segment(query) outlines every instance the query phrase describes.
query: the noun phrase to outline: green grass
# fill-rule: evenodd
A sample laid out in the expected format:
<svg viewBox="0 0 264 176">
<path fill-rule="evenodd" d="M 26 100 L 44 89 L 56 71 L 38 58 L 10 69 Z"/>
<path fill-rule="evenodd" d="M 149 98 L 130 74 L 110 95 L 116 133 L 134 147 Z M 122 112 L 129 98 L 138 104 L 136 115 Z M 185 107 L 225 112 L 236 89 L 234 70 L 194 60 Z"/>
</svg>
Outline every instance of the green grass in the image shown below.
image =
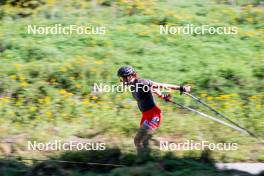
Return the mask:
<svg viewBox="0 0 264 176">
<path fill-rule="evenodd" d="M 140 114 L 133 99 L 129 93 L 109 93 L 95 94 L 91 93 L 91 87 L 94 82 L 100 82 L 113 84 L 117 83 L 116 70 L 123 65 L 133 65 L 142 77 L 161 82 L 165 82 L 174 84 L 187 83 L 193 85 L 193 92 L 214 107 L 260 136 L 264 137 L 263 111 L 264 63 L 264 49 L 263 26 L 264 16 L 261 5 L 255 6 L 229 5 L 222 2 L 191 1 L 136 1 L 131 4 L 120 1 L 97 1 L 96 7 L 89 1 L 46 1 L 35 9 L 16 7 L 7 4 L 1 5 L 0 42 L 0 138 L 7 138 L 21 134 L 27 136 L 15 145 L 15 154 L 30 156 L 29 152 L 23 149 L 26 139 L 35 139 L 41 141 L 48 141 L 54 138 L 67 139 L 76 136 L 98 140 L 102 139 L 111 146 L 119 146 L 123 151 L 134 152 L 133 143 L 133 136 L 137 129 L 140 118 Z M 180 110 L 172 105 L 157 100 L 164 112 L 164 122 L 156 134 L 157 137 L 178 139 L 174 136 L 180 136 L 179 141 L 191 139 L 196 141 L 205 140 L 212 142 L 237 142 L 240 146 L 239 150 L 231 152 L 214 151 L 212 157 L 218 161 L 263 161 L 264 155 L 264 150 L 255 140 L 212 122 L 207 121 L 193 114 Z M 106 35 L 27 35 L 27 24 L 44 25 L 53 25 L 57 23 L 67 26 L 73 24 L 88 24 L 106 26 Z M 214 26 L 238 26 L 238 35 L 159 35 L 159 23 L 182 25 L 190 23 L 196 25 L 208 24 Z M 186 97 L 174 93 L 174 99 L 205 111 L 205 110 Z M 21 11 L 33 13 L 26 17 L 21 17 Z M 181 156 L 188 155 L 188 152 L 174 153 Z M 202 151 L 193 151 L 198 156 Z M 37 156 L 46 155 L 41 153 Z"/>
</svg>

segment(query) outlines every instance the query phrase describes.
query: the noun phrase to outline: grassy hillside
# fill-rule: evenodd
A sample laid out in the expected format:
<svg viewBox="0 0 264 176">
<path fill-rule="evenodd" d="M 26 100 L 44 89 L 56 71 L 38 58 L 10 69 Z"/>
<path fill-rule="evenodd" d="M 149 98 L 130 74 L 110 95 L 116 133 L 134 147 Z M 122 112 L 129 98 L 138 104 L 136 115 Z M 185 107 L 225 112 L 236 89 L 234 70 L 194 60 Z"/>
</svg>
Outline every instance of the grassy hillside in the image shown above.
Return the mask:
<svg viewBox="0 0 264 176">
<path fill-rule="evenodd" d="M 133 65 L 142 77 L 157 81 L 174 84 L 187 83 L 193 86 L 193 94 L 197 95 L 214 107 L 242 125 L 264 138 L 264 113 L 263 109 L 264 97 L 264 19 L 263 6 L 260 1 L 240 1 L 234 4 L 227 1 L 165 1 L 147 1 L 97 0 L 92 1 L 20 0 L 8 0 L 0 2 L 0 136 L 4 141 L 12 139 L 12 143 L 0 143 L 0 154 L 13 154 L 22 156 L 47 158 L 49 154 L 41 152 L 28 152 L 25 148 L 27 140 L 48 141 L 56 139 L 67 140 L 73 138 L 105 142 L 110 147 L 115 146 L 128 153 L 134 153 L 133 137 L 138 127 L 140 115 L 135 103 L 129 93 L 93 93 L 92 88 L 94 83 L 117 84 L 116 70 L 123 65 Z M 164 120 L 162 126 L 155 134 L 158 139 L 174 141 L 192 140 L 197 141 L 206 140 L 214 143 L 221 142 L 234 142 L 239 144 L 239 151 L 212 151 L 212 158 L 218 161 L 264 161 L 264 149 L 256 140 L 241 134 L 221 125 L 203 119 L 196 115 L 179 109 L 173 105 L 157 100 L 164 113 Z M 238 35 L 161 35 L 159 29 L 161 24 L 184 26 L 188 24 L 218 26 L 236 26 L 238 30 Z M 74 24 L 79 26 L 83 25 L 102 26 L 106 27 L 106 35 L 35 35 L 27 33 L 27 25 L 52 26 L 56 24 L 67 26 Z M 174 99 L 178 101 L 202 110 L 208 112 L 189 98 L 174 92 Z M 173 154 L 180 158 L 187 155 L 201 156 L 201 151 L 180 151 Z M 159 152 L 157 146 L 153 145 L 154 151 Z"/>
</svg>

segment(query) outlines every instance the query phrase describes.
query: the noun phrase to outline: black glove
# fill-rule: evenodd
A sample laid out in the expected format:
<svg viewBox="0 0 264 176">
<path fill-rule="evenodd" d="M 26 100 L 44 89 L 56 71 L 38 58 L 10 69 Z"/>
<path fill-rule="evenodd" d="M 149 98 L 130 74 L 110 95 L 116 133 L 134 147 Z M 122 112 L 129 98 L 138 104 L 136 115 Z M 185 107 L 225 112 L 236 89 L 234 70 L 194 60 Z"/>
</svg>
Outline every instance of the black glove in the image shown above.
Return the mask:
<svg viewBox="0 0 264 176">
<path fill-rule="evenodd" d="M 171 97 L 171 94 L 169 93 L 167 94 L 163 94 L 162 97 L 165 101 L 170 101 Z"/>
<path fill-rule="evenodd" d="M 184 91 L 185 93 L 185 89 L 183 85 L 180 85 L 180 90 L 179 88 L 180 94 L 181 96 L 183 93 Z"/>
</svg>

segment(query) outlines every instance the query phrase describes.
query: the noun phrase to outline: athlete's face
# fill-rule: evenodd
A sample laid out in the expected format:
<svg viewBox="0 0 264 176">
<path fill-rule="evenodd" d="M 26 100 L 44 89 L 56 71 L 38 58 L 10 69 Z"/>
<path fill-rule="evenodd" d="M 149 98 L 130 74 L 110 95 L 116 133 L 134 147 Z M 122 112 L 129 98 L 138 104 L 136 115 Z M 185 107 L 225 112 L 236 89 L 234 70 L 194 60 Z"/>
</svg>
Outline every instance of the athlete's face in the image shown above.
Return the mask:
<svg viewBox="0 0 264 176">
<path fill-rule="evenodd" d="M 125 84 L 131 84 L 135 81 L 136 77 L 133 75 L 128 75 L 130 76 L 125 76 L 120 78 L 121 81 Z"/>
</svg>

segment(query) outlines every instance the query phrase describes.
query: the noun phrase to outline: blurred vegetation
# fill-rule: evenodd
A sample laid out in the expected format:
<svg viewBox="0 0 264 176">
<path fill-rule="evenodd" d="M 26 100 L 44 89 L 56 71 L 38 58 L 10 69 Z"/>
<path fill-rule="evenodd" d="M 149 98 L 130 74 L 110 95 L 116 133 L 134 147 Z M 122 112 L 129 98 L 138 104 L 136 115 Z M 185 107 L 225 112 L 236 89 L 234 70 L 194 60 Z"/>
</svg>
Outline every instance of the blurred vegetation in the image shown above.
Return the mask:
<svg viewBox="0 0 264 176">
<path fill-rule="evenodd" d="M 122 65 L 133 65 L 142 77 L 161 82 L 165 82 L 174 84 L 187 83 L 193 86 L 193 93 L 199 96 L 208 103 L 250 130 L 264 137 L 264 103 L 264 14 L 262 1 L 221 1 L 217 0 L 208 2 L 203 0 L 197 1 L 155 1 L 95 0 L 91 1 L 67 0 L 63 1 L 51 0 L 1 0 L 0 11 L 0 137 L 4 139 L 14 135 L 25 134 L 24 140 L 33 139 L 40 141 L 48 141 L 54 138 L 68 139 L 72 136 L 83 138 L 99 135 L 95 140 L 101 137 L 108 145 L 118 145 L 123 150 L 134 151 L 132 138 L 138 126 L 140 116 L 135 103 L 129 93 L 108 93 L 92 92 L 93 83 L 117 84 L 116 71 Z M 192 139 L 196 141 L 205 140 L 212 142 L 238 142 L 240 148 L 236 151 L 217 151 L 212 154 L 213 159 L 224 161 L 264 161 L 264 151 L 255 140 L 240 134 L 220 125 L 205 120 L 158 100 L 164 114 L 163 124 L 156 134 L 158 136 L 181 136 L 179 140 Z M 213 26 L 238 26 L 238 35 L 159 35 L 159 24 L 173 24 L 181 26 L 189 23 L 196 25 L 207 24 Z M 55 24 L 66 26 L 73 24 L 80 25 L 106 26 L 106 35 L 27 35 L 27 28 L 29 24 L 41 26 L 51 26 Z M 24 142 L 17 144 L 12 144 L 12 152 L 21 155 L 32 155 L 23 149 Z M 186 97 L 179 96 L 175 92 L 175 99 L 179 101 L 198 108 L 203 109 Z M 6 150 L 0 145 L 0 153 L 5 154 Z M 185 156 L 186 152 L 180 152 L 176 154 Z M 193 151 L 200 155 L 202 151 Z"/>
<path fill-rule="evenodd" d="M 87 151 L 75 152 L 69 152 L 55 158 L 50 158 L 45 161 L 36 161 L 30 168 L 21 158 L 15 159 L 13 158 L 0 160 L 0 172 L 3 176 L 14 175 L 18 176 L 31 175 L 37 176 L 50 175 L 55 176 L 59 175 L 86 176 L 96 175 L 107 176 L 131 176 L 140 175 L 144 176 L 155 175 L 163 176 L 178 175 L 187 176 L 191 174 L 195 176 L 226 176 L 231 175 L 250 176 L 251 174 L 244 172 L 232 170 L 219 171 L 214 165 L 214 161 L 210 158 L 210 154 L 206 150 L 201 156 L 197 157 L 190 156 L 181 158 L 175 157 L 172 153 L 168 153 L 164 156 L 156 155 L 151 156 L 142 160 L 137 156 L 133 154 L 122 153 L 118 148 L 112 148 L 105 151 L 101 151 L 91 152 Z M 115 163 L 116 165 L 110 166 L 112 165 L 105 166 L 97 165 L 95 163 L 107 163 L 111 164 Z M 58 160 L 65 161 L 64 163 L 59 163 Z M 76 164 L 75 161 L 83 163 Z"/>
</svg>

